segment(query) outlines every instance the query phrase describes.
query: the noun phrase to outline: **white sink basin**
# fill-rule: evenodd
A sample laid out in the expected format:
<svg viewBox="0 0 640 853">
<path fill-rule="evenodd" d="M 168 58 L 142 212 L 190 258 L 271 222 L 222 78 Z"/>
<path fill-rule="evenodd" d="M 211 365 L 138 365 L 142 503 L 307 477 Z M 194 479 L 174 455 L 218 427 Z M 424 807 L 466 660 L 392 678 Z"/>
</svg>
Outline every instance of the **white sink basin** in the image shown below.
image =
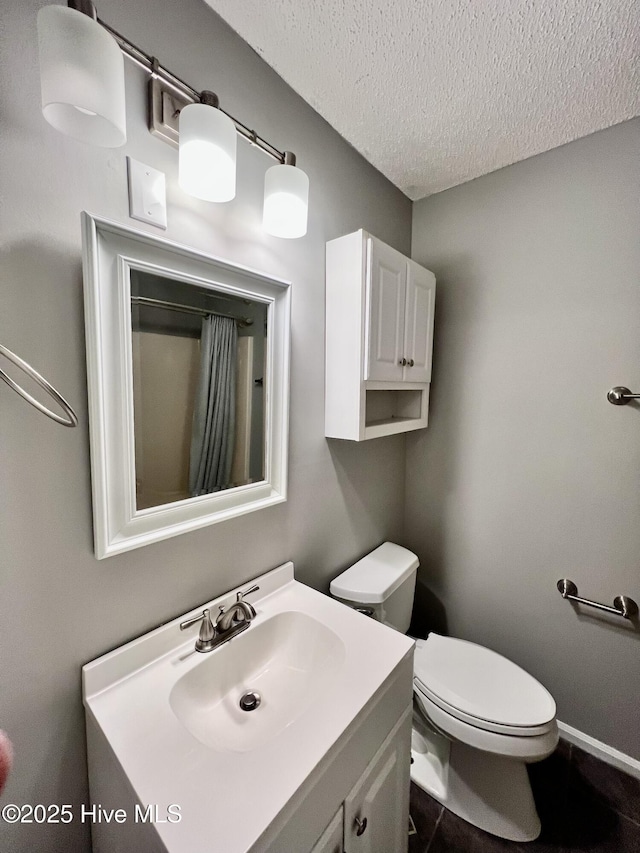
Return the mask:
<svg viewBox="0 0 640 853">
<path fill-rule="evenodd" d="M 287 812 L 308 780 L 321 778 L 328 753 L 341 747 L 402 661 L 404 700 L 410 702 L 413 641 L 294 580 L 292 563 L 287 563 L 253 580 L 260 588 L 250 599 L 258 614 L 246 630 L 209 653 L 195 652 L 198 624 L 181 633 L 179 622 L 208 608 L 214 613 L 236 601 L 236 596 L 248 583 L 83 666 L 83 694 L 86 711 L 89 771 L 93 801 L 106 808 L 128 807 L 129 820 L 116 831 L 133 833 L 124 849 L 168 853 L 243 853 L 263 850 L 263 836 L 287 820 Z M 163 816 L 177 804 L 182 808 L 180 821 L 158 819 L 153 826 L 136 825 L 133 801 Z M 239 698 L 248 689 L 262 694 L 260 707 L 246 713 L 239 708 Z M 116 849 L 105 841 L 99 849 Z"/>
<path fill-rule="evenodd" d="M 218 751 L 245 752 L 252 750 L 277 736 L 322 697 L 337 676 L 345 658 L 345 645 L 335 632 L 309 615 L 299 611 L 290 611 L 275 615 L 260 624 L 254 625 L 209 655 L 202 655 L 202 661 L 178 680 L 169 696 L 169 703 L 177 717 L 190 733 L 205 745 Z M 259 706 L 249 712 L 241 709 L 240 698 L 249 691 L 257 691 L 261 698 Z"/>
</svg>

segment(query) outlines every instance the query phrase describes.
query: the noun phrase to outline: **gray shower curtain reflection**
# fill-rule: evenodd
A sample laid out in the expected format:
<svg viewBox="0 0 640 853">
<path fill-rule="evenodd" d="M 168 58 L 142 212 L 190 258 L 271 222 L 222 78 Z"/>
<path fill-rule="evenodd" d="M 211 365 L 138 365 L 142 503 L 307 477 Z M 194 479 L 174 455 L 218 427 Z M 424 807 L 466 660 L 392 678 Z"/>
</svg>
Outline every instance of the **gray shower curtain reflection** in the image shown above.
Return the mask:
<svg viewBox="0 0 640 853">
<path fill-rule="evenodd" d="M 235 319 L 208 314 L 202 321 L 200 373 L 195 403 L 190 453 L 189 492 L 191 496 L 207 494 L 229 487 L 234 444 L 237 329 Z"/>
</svg>

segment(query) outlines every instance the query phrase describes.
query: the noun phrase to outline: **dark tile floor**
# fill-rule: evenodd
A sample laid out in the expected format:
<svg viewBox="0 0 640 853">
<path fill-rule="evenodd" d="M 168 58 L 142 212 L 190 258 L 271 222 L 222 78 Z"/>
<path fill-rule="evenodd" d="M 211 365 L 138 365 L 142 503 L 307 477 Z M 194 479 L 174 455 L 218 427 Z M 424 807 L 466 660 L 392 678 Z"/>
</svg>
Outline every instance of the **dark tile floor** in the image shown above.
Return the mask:
<svg viewBox="0 0 640 853">
<path fill-rule="evenodd" d="M 411 788 L 411 815 L 418 833 L 409 837 L 409 853 L 526 853 L 566 853 L 572 851 L 583 853 L 640 853 L 640 781 L 617 770 L 564 741 L 560 741 L 559 747 L 554 754 L 543 762 L 529 766 L 529 773 L 542 827 L 541 836 L 534 842 L 518 844 L 497 838 L 470 825 L 447 810 L 412 783 Z"/>
</svg>

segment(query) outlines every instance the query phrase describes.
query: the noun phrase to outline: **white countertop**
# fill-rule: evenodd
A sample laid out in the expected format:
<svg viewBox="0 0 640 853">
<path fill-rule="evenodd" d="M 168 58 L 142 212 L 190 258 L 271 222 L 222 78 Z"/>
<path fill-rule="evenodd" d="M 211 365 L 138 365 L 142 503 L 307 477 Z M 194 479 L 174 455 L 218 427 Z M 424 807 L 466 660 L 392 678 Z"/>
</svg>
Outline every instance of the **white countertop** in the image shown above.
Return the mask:
<svg viewBox="0 0 640 853">
<path fill-rule="evenodd" d="M 225 751 L 207 747 L 186 730 L 170 706 L 169 696 L 176 682 L 210 655 L 224 653 L 225 645 L 205 655 L 193 651 L 199 625 L 181 633 L 178 624 L 192 614 L 187 614 L 86 665 L 83 669 L 83 695 L 85 707 L 108 741 L 141 805 L 156 804 L 163 815 L 170 803 L 181 806 L 181 822 L 156 824 L 155 829 L 170 853 L 248 853 L 257 840 L 402 661 L 412 653 L 413 641 L 293 579 L 293 563 L 288 563 L 255 579 L 261 590 L 250 598 L 258 612 L 249 629 L 229 643 L 236 643 L 264 621 L 279 613 L 301 610 L 331 628 L 344 644 L 345 656 L 325 694 L 271 740 L 247 752 Z M 195 615 L 207 606 L 212 612 L 235 601 L 235 590 L 191 612 Z"/>
</svg>

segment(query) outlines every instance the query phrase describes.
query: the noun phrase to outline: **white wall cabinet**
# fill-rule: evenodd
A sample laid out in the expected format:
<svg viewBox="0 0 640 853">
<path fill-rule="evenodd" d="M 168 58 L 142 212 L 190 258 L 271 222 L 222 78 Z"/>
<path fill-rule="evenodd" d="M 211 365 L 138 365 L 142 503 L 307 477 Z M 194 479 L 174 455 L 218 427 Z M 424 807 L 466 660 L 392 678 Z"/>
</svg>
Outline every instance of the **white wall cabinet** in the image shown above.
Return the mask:
<svg viewBox="0 0 640 853">
<path fill-rule="evenodd" d="M 406 379 L 402 362 L 407 360 L 404 353 L 405 302 L 407 279 L 407 259 L 394 249 L 372 238 L 367 238 L 368 257 L 367 262 L 368 269 L 365 273 L 365 315 L 369 321 L 365 323 L 365 368 L 364 379 L 386 381 L 402 381 Z M 327 328 L 327 335 L 333 331 Z M 326 271 L 329 275 L 329 264 Z"/>
<path fill-rule="evenodd" d="M 435 294 L 435 277 L 432 273 L 368 233 L 362 230 L 327 243 L 326 298 L 326 363 L 325 436 L 359 441 L 427 426 L 429 390 L 431 375 Z"/>
<path fill-rule="evenodd" d="M 364 380 L 430 383 L 431 367 L 435 289 L 435 275 L 376 238 L 368 237 L 368 271 L 365 282 L 365 367 Z"/>
<path fill-rule="evenodd" d="M 412 260 L 408 260 L 407 293 L 406 292 L 404 352 L 408 363 L 405 369 L 404 379 L 409 381 L 431 383 L 435 297 L 435 275 Z"/>
</svg>

